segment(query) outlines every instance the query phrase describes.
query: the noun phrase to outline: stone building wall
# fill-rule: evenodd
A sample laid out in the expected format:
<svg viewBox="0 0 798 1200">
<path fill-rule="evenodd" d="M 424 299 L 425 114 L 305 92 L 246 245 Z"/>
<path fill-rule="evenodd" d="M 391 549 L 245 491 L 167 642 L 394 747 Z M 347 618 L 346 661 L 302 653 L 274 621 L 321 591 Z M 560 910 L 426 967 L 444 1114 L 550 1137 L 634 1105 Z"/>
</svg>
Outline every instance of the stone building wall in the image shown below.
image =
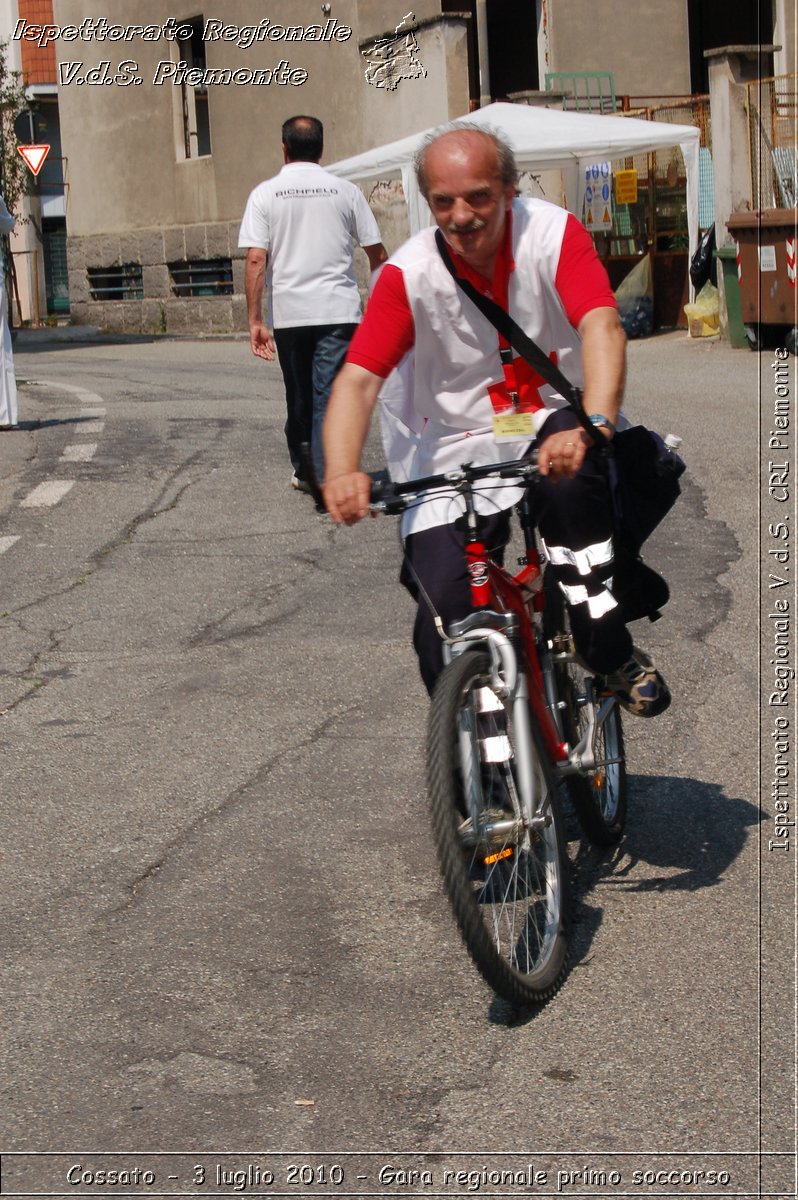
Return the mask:
<svg viewBox="0 0 798 1200">
<path fill-rule="evenodd" d="M 324 165 L 461 114 L 469 107 L 465 18 L 435 17 L 437 3 L 429 0 L 418 28 L 419 54 L 426 72 L 391 89 L 371 86 L 365 76 L 367 37 L 375 37 L 381 8 L 366 2 L 346 11 L 353 36 L 325 46 L 311 42 L 267 43 L 240 50 L 230 43 L 210 40 L 206 45 L 208 67 L 255 66 L 281 54 L 309 72 L 302 87 L 208 86 L 211 153 L 188 156 L 182 149 L 180 93 L 173 85 L 151 86 L 160 61 L 179 52 L 167 38 L 124 44 L 124 56 L 135 60 L 142 83 L 104 87 L 68 85 L 59 88 L 62 128 L 70 164 L 68 263 L 71 320 L 113 330 L 181 333 L 247 329 L 243 253 L 236 247 L 240 222 L 250 189 L 282 167 L 280 127 L 284 119 L 299 112 L 319 114 L 325 125 Z M 391 251 L 408 235 L 400 186 L 375 179 L 362 188 L 374 205 L 383 240 Z M 220 259 L 229 268 L 228 295 L 181 295 L 169 268 L 175 264 L 201 264 Z M 238 27 L 261 18 L 252 0 L 226 0 L 225 18 Z M 144 22 L 163 22 L 171 10 L 167 0 L 141 0 L 137 18 Z M 56 23 L 76 23 L 84 12 L 84 0 L 54 0 Z M 80 45 L 85 70 L 98 67 L 111 52 L 105 42 L 89 41 Z M 288 21 L 297 10 L 292 0 L 273 0 L 269 16 Z M 107 20 L 121 22 L 127 10 L 121 0 L 106 0 Z M 356 252 L 356 273 L 364 295 L 367 285 L 366 255 Z M 75 53 L 71 43 L 57 48 L 61 61 Z"/>
<path fill-rule="evenodd" d="M 244 287 L 244 252 L 237 247 L 239 221 L 147 228 L 130 233 L 72 237 L 68 241 L 68 257 L 71 315 L 73 322 L 126 332 L 208 333 L 247 329 Z M 232 294 L 213 296 L 182 296 L 175 293 L 167 264 L 230 258 L 232 269 Z M 141 266 L 141 299 L 92 299 L 89 273 L 92 269 L 120 267 L 126 263 Z"/>
</svg>

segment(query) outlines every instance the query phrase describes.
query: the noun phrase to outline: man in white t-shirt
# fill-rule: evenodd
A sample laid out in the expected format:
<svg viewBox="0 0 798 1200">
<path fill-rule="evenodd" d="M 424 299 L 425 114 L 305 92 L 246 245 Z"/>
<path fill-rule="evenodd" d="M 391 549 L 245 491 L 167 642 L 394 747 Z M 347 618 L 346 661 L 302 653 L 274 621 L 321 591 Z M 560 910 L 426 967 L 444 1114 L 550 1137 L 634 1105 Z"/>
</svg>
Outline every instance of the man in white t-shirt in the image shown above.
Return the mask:
<svg viewBox="0 0 798 1200">
<path fill-rule="evenodd" d="M 240 229 L 239 247 L 248 249 L 245 279 L 251 348 L 254 355 L 272 361 L 277 354 L 285 381 L 287 412 L 285 432 L 294 473 L 292 486 L 302 488 L 301 445 L 310 443 L 317 477 L 323 479 L 322 425 L 332 384 L 362 315 L 353 262 L 354 241 L 364 248 L 372 271 L 387 259 L 377 223 L 359 187 L 325 171 L 319 164 L 323 148 L 323 125 L 315 117 L 297 116 L 286 121 L 281 129 L 285 164 L 278 175 L 258 185 L 250 195 Z M 273 334 L 263 319 L 262 306 L 268 265 L 270 277 L 270 311 Z"/>
</svg>

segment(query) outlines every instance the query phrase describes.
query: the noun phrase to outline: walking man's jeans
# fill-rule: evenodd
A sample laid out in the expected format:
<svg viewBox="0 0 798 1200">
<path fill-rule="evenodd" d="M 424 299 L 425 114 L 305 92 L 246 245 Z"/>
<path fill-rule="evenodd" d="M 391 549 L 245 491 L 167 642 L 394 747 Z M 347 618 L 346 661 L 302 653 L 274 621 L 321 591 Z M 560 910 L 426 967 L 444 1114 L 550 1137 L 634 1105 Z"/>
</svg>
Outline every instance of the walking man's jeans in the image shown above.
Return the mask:
<svg viewBox="0 0 798 1200">
<path fill-rule="evenodd" d="M 313 463 L 318 480 L 324 479 L 324 467 L 321 432 L 325 413 L 333 382 L 342 364 L 357 324 L 337 324 L 274 329 L 274 338 L 285 383 L 287 412 L 285 432 L 290 457 L 295 473 L 302 478 L 301 445 L 306 442 L 311 446 Z"/>
</svg>

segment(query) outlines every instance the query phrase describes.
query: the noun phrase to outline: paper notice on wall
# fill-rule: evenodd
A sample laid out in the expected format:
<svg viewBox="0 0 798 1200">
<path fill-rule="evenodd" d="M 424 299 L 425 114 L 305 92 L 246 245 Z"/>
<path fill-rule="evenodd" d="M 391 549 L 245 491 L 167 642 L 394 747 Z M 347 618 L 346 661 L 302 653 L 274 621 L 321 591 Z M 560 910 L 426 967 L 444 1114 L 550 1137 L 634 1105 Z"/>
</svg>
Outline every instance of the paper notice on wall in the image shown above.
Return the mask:
<svg viewBox="0 0 798 1200">
<path fill-rule="evenodd" d="M 612 178 L 611 165 L 609 161 L 593 164 L 585 170 L 585 188 L 584 223 L 590 232 L 610 231 L 613 225 L 612 204 Z"/>
</svg>

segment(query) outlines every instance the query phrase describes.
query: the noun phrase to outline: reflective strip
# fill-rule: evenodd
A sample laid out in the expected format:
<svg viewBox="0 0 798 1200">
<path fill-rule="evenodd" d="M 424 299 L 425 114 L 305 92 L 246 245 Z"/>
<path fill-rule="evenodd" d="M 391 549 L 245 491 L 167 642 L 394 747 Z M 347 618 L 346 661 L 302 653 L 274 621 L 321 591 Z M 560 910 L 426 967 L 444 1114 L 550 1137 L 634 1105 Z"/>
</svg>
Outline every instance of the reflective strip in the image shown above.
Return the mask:
<svg viewBox="0 0 798 1200">
<path fill-rule="evenodd" d="M 593 544 L 581 550 L 575 551 L 565 547 L 548 545 L 544 542 L 545 552 L 553 566 L 575 566 L 581 576 L 588 575 L 593 568 L 610 563 L 613 556 L 613 550 L 612 537 L 605 541 Z"/>
<path fill-rule="evenodd" d="M 587 603 L 591 618 L 598 619 L 606 613 L 617 607 L 617 603 L 609 591 L 605 589 L 595 595 L 589 595 L 586 588 L 582 585 L 570 586 L 559 583 L 560 588 L 565 596 L 569 605 L 573 606 L 583 603 Z"/>
<path fill-rule="evenodd" d="M 481 761 L 489 763 L 511 762 L 512 756 L 512 751 L 509 739 L 506 735 L 495 735 L 480 739 Z"/>
<path fill-rule="evenodd" d="M 499 763 L 512 761 L 512 749 L 508 736 L 504 733 L 489 733 L 485 735 L 480 734 L 479 739 L 481 761 L 489 763 Z M 491 688 L 483 687 L 477 690 L 477 705 L 479 714 L 487 714 L 503 710 L 503 705 Z M 488 716 L 486 720 L 491 721 Z"/>
<path fill-rule="evenodd" d="M 498 696 L 489 688 L 483 687 L 478 689 L 477 694 L 478 712 L 493 712 L 502 710 L 503 706 Z"/>
</svg>

